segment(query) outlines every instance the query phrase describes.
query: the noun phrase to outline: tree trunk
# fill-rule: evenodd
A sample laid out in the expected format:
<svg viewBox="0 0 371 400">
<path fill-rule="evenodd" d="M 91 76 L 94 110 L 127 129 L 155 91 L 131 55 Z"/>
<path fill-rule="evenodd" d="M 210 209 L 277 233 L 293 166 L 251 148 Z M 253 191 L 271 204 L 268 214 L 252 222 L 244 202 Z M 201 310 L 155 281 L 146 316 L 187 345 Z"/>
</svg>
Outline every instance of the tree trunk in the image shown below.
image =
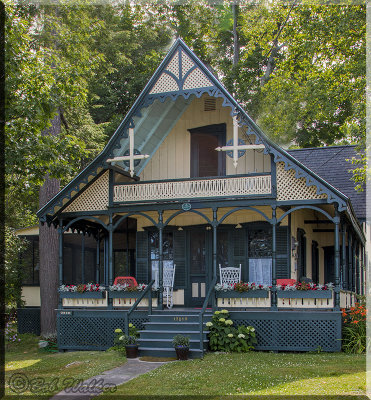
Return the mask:
<svg viewBox="0 0 371 400">
<path fill-rule="evenodd" d="M 45 336 L 56 333 L 56 314 L 55 310 L 58 306 L 58 286 L 59 282 L 58 267 L 59 247 L 58 232 L 53 225 L 49 227 L 45 223 L 42 227 L 40 223 L 39 236 L 39 246 L 40 268 L 39 272 L 40 282 L 41 312 L 41 335 Z M 59 192 L 60 186 L 59 179 L 51 178 L 47 174 L 44 185 L 39 189 L 39 206 L 42 207 Z M 61 128 L 61 119 L 59 111 L 52 121 L 52 126 L 43 132 L 46 135 L 56 136 L 60 134 Z"/>
</svg>

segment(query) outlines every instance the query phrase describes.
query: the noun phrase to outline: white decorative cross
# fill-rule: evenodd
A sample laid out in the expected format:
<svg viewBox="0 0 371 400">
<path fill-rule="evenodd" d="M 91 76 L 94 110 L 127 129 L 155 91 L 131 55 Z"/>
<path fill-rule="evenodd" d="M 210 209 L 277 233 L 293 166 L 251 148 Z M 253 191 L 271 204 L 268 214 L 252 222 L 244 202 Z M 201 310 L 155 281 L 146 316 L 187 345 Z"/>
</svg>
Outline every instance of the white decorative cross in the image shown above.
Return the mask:
<svg viewBox="0 0 371 400">
<path fill-rule="evenodd" d="M 261 149 L 266 147 L 262 144 L 240 145 L 238 143 L 238 125 L 237 116 L 233 116 L 233 143 L 234 144 L 215 148 L 217 149 L 214 150 L 221 151 L 232 151 L 233 153 L 233 164 L 235 168 L 237 168 L 238 160 L 238 152 L 242 150 L 257 149 Z"/>
<path fill-rule="evenodd" d="M 129 164 L 130 174 L 133 178 L 134 174 L 134 164 L 135 160 L 139 160 L 149 158 L 148 154 L 143 155 L 139 154 L 134 154 L 135 151 L 134 146 L 134 130 L 133 128 L 129 128 L 129 155 L 125 156 L 119 156 L 111 159 L 107 159 L 107 162 L 112 163 L 112 162 L 125 161 L 129 161 L 130 165 Z"/>
</svg>

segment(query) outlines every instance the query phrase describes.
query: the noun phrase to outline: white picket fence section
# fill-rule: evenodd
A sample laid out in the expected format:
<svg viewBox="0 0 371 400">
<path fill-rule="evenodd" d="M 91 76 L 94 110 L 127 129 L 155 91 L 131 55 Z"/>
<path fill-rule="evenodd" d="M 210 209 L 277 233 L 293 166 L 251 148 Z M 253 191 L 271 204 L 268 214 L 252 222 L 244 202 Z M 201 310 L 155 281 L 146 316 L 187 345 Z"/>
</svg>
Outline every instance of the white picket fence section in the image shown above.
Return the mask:
<svg viewBox="0 0 371 400">
<path fill-rule="evenodd" d="M 257 176 L 229 178 L 222 178 L 179 181 L 167 181 L 150 183 L 115 185 L 114 187 L 113 202 L 119 202 L 146 201 L 171 199 L 194 198 L 217 197 L 247 195 L 262 195 L 271 193 L 271 175 L 261 175 Z"/>
</svg>

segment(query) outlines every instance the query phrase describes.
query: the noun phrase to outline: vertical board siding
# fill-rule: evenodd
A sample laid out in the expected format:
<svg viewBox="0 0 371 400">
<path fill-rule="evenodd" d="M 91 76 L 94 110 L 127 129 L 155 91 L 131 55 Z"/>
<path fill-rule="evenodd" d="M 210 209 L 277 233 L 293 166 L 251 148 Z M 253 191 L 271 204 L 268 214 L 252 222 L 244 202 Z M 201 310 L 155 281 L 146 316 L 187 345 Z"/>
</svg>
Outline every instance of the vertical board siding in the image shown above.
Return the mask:
<svg viewBox="0 0 371 400">
<path fill-rule="evenodd" d="M 216 111 L 204 111 L 204 100 L 207 95 L 203 95 L 200 99 L 195 98 L 165 139 L 141 173 L 140 177 L 142 181 L 169 179 L 181 179 L 190 177 L 190 136 L 189 129 L 215 124 L 226 123 L 227 141 L 232 139 L 233 131 L 233 126 L 230 107 L 222 107 L 222 99 L 216 99 Z M 233 165 L 233 161 L 230 157 L 226 156 L 226 175 L 244 174 L 256 172 L 270 172 L 271 167 L 270 160 L 270 156 L 254 150 L 248 150 L 245 155 L 238 160 L 238 165 L 237 170 Z M 247 140 L 241 128 L 239 137 Z M 255 141 L 254 135 L 251 135 L 251 142 Z M 161 134 L 159 125 L 158 134 Z"/>
<path fill-rule="evenodd" d="M 174 288 L 178 289 L 179 288 L 185 288 L 186 284 L 186 236 L 185 231 L 174 231 L 173 235 L 174 255 L 174 263 L 176 266 L 174 284 Z"/>
</svg>

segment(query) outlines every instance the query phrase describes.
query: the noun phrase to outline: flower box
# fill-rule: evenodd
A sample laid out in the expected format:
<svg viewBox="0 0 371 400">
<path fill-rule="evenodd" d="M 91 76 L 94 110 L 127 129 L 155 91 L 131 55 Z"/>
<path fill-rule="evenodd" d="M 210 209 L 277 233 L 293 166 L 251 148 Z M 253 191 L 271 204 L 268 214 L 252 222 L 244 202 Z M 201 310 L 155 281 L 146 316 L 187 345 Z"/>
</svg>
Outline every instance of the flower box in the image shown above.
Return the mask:
<svg viewBox="0 0 371 400">
<path fill-rule="evenodd" d="M 60 298 L 90 298 L 101 299 L 106 297 L 105 291 L 96 291 L 90 292 L 83 292 L 82 293 L 76 292 L 59 292 Z"/>
<path fill-rule="evenodd" d="M 277 297 L 280 298 L 302 298 L 323 299 L 331 299 L 332 297 L 332 290 L 310 290 L 306 291 L 302 290 L 277 290 Z"/>
<path fill-rule="evenodd" d="M 269 291 L 267 290 L 261 289 L 258 289 L 254 290 L 250 290 L 245 292 L 229 291 L 222 291 L 216 292 L 216 297 L 219 298 L 268 298 Z"/>
<path fill-rule="evenodd" d="M 109 291 L 109 297 L 112 298 L 138 298 L 142 295 L 143 291 Z M 146 293 L 145 298 L 148 298 L 148 293 Z M 153 295 L 152 293 L 152 297 L 156 297 Z"/>
</svg>

